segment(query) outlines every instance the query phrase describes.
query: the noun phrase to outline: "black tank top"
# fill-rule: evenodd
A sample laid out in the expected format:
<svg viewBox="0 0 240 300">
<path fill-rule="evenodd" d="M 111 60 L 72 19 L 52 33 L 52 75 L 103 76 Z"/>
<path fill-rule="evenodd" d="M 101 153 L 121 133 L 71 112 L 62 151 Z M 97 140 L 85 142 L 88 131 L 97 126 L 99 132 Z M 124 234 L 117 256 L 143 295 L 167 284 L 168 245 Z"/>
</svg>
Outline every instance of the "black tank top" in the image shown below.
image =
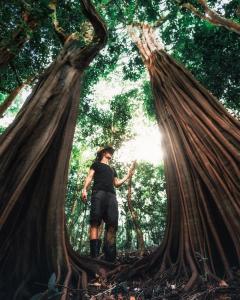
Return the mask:
<svg viewBox="0 0 240 300">
<path fill-rule="evenodd" d="M 94 177 L 94 181 L 93 185 L 92 190 L 102 190 L 114 193 L 115 195 L 116 193 L 113 183 L 114 177 L 117 177 L 117 174 L 115 168 L 112 167 L 107 164 L 99 162 L 95 162 L 91 165 L 90 169 L 91 169 L 95 170 Z"/>
</svg>

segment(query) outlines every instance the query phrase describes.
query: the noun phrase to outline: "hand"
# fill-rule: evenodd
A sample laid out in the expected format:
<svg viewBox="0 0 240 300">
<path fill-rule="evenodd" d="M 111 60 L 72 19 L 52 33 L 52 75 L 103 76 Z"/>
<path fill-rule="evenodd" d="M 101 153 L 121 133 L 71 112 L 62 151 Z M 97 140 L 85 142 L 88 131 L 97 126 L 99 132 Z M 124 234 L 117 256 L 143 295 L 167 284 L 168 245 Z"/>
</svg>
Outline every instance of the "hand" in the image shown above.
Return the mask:
<svg viewBox="0 0 240 300">
<path fill-rule="evenodd" d="M 132 176 L 134 172 L 133 170 L 129 169 L 128 172 L 127 176 L 128 178 L 132 177 Z"/>
<path fill-rule="evenodd" d="M 128 178 L 132 177 L 132 176 L 134 173 L 136 165 L 136 161 L 133 161 L 128 171 Z"/>
<path fill-rule="evenodd" d="M 83 189 L 82 192 L 82 201 L 85 202 L 87 201 L 87 193 L 86 189 Z"/>
</svg>

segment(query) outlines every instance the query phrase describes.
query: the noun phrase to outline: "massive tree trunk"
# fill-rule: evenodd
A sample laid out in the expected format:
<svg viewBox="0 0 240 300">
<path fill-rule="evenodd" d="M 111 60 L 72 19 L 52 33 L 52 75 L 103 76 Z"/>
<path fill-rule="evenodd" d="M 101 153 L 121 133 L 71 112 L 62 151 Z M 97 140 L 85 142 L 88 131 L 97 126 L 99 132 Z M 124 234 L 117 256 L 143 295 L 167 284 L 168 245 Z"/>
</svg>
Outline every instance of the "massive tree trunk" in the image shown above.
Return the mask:
<svg viewBox="0 0 240 300">
<path fill-rule="evenodd" d="M 138 35 L 132 31 L 132 35 L 140 51 L 146 66 L 149 72 L 155 100 L 156 115 L 163 138 L 163 146 L 165 151 L 164 162 L 167 187 L 168 209 L 167 227 L 164 240 L 158 249 L 150 256 L 141 260 L 128 271 L 120 274 L 120 278 L 143 275 L 147 272 L 156 278 L 160 278 L 164 271 L 171 270 L 171 275 L 175 280 L 179 277 L 186 278 L 187 283 L 184 289 L 188 289 L 198 282 L 201 276 L 218 279 L 225 277 L 226 280 L 231 279 L 233 266 L 240 268 L 240 162 L 240 123 L 232 117 L 209 91 L 204 88 L 186 69 L 167 54 L 160 43 L 155 40 L 153 30 L 145 24 Z"/>
<path fill-rule="evenodd" d="M 83 71 L 105 44 L 107 35 L 105 25 L 88 0 L 82 0 L 84 12 L 93 25 L 96 35 L 91 44 L 85 47 L 79 48 L 79 43 L 69 37 L 58 57 L 43 74 L 31 94 L 13 122 L 0 139 L 0 280 L 0 299 L 30 299 L 31 295 L 43 290 L 51 274 L 55 273 L 57 277 L 57 283 L 65 286 L 61 299 L 69 299 L 68 287 L 86 287 L 86 273 L 82 270 L 94 272 L 101 272 L 101 267 L 92 265 L 87 259 L 82 259 L 71 248 L 65 226 L 65 216 L 64 209 L 69 160 L 80 97 L 80 88 Z"/>
</svg>

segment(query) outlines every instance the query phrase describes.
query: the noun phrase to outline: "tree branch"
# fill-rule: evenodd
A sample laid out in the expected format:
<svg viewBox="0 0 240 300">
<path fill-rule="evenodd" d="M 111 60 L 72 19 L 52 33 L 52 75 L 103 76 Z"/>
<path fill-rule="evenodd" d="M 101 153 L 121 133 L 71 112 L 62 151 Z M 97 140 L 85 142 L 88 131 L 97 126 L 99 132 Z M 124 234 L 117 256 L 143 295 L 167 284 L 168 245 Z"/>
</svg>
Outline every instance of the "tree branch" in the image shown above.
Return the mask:
<svg viewBox="0 0 240 300">
<path fill-rule="evenodd" d="M 176 1 L 181 7 L 185 8 L 190 11 L 197 16 L 213 24 L 218 26 L 222 26 L 229 30 L 233 31 L 238 34 L 240 35 L 240 24 L 221 16 L 215 11 L 210 8 L 205 0 L 198 0 L 198 2 L 202 7 L 203 8 L 205 13 L 201 13 L 196 7 L 189 3 L 185 3 L 181 4 L 180 1 Z"/>
<path fill-rule="evenodd" d="M 57 18 L 57 12 L 56 14 L 57 6 L 57 0 L 52 0 L 49 5 L 49 8 L 53 10 L 53 13 L 51 15 L 53 27 L 62 45 L 64 45 L 65 41 L 67 40 L 68 36 L 64 31 L 65 30 L 61 27 Z"/>
<path fill-rule="evenodd" d="M 205 19 L 206 19 L 205 15 L 201 13 L 201 12 L 196 9 L 198 8 L 195 8 L 192 4 L 188 3 L 184 3 L 180 6 L 184 8 L 185 8 L 193 13 L 200 18 Z"/>
<path fill-rule="evenodd" d="M 81 0 L 83 11 L 85 15 L 91 23 L 94 29 L 95 33 L 95 38 L 98 39 L 99 43 L 105 43 L 107 40 L 107 30 L 105 25 L 103 21 L 99 15 L 98 14 L 91 2 L 88 0 Z"/>
<path fill-rule="evenodd" d="M 92 61 L 93 57 L 97 54 L 99 50 L 103 48 L 107 41 L 108 34 L 107 33 L 107 29 L 104 22 L 100 16 L 97 12 L 95 8 L 92 4 L 90 0 L 81 0 L 81 1 L 83 12 L 86 17 L 91 23 L 94 29 L 94 36 L 91 43 L 87 46 L 85 46 L 82 50 L 81 48 L 79 53 L 82 58 L 81 59 L 81 64 L 83 61 L 83 57 L 85 57 L 85 62 L 87 65 L 89 61 Z"/>
<path fill-rule="evenodd" d="M 162 16 L 154 23 L 152 27 L 155 28 L 162 26 L 168 19 L 169 21 L 169 19 L 172 14 L 173 13 L 169 13 L 165 16 Z"/>
<path fill-rule="evenodd" d="M 129 210 L 131 215 L 132 221 L 134 225 L 136 233 L 138 245 L 140 249 L 140 256 L 142 256 L 143 255 L 145 246 L 144 243 L 143 234 L 140 225 L 139 226 L 138 216 L 132 205 L 132 196 L 131 198 L 132 190 L 132 175 L 131 175 L 128 180 L 128 188 L 127 201 Z M 132 173 L 136 168 L 136 161 L 134 161 L 132 167 Z"/>
</svg>

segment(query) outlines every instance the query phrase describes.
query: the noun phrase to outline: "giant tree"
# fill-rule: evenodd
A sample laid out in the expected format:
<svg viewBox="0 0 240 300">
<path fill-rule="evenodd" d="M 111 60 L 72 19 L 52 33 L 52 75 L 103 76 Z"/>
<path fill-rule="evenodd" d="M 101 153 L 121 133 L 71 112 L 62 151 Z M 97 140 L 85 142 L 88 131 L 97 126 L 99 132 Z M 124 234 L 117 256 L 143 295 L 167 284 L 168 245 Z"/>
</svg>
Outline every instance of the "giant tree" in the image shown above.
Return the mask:
<svg viewBox="0 0 240 300">
<path fill-rule="evenodd" d="M 160 278 L 162 273 L 171 269 L 171 275 L 175 279 L 182 277 L 186 279 L 185 289 L 189 289 L 200 281 L 201 275 L 206 274 L 210 278 L 225 278 L 229 279 L 233 278 L 232 267 L 239 267 L 240 232 L 240 209 L 239 205 L 240 187 L 239 151 L 240 147 L 239 122 L 231 116 L 211 93 L 202 86 L 186 69 L 167 54 L 163 46 L 157 39 L 152 28 L 146 24 L 131 28 L 131 34 L 141 54 L 143 60 L 149 72 L 154 98 L 156 117 L 163 136 L 163 144 L 166 154 L 164 161 L 167 188 L 168 208 L 168 217 L 165 237 L 159 248 L 150 256 L 139 262 L 127 272 L 127 277 L 148 272 L 153 276 Z M 207 258 L 203 265 L 201 259 Z"/>
<path fill-rule="evenodd" d="M 83 11 L 94 28 L 95 33 L 88 45 L 83 45 L 76 34 L 64 34 L 63 47 L 56 59 L 41 76 L 34 89 L 15 119 L 1 137 L 0 156 L 0 195 L 1 199 L 0 210 L 1 224 L 0 239 L 1 297 L 7 299 L 29 299 L 32 294 L 43 289 L 37 283 L 46 283 L 51 274 L 55 273 L 58 284 L 64 285 L 62 299 L 67 299 L 69 287 L 86 287 L 86 274 L 82 269 L 95 271 L 99 267 L 90 265 L 87 260 L 82 260 L 71 248 L 65 226 L 64 203 L 68 170 L 68 164 L 79 102 L 81 82 L 83 73 L 86 68 L 106 42 L 107 33 L 105 25 L 89 1 L 83 0 Z"/>
</svg>

